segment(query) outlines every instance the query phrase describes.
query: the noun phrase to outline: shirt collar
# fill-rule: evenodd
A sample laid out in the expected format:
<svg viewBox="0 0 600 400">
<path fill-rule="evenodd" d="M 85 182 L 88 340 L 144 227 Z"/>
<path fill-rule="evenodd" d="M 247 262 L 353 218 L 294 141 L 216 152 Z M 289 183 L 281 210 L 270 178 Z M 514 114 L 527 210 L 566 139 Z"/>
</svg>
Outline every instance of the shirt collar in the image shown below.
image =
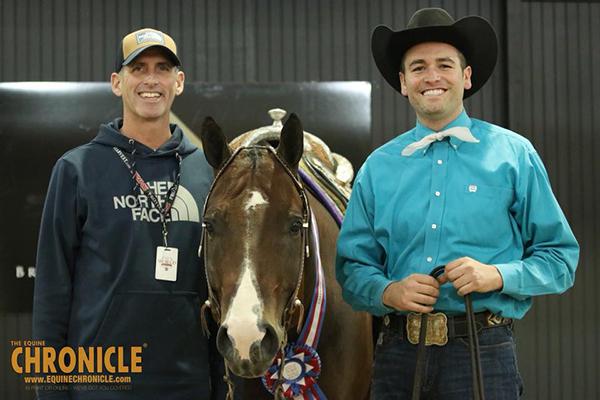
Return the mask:
<svg viewBox="0 0 600 400">
<path fill-rule="evenodd" d="M 460 126 L 469 128 L 471 130 L 472 123 L 464 108 L 463 109 L 460 115 L 437 132 L 441 131 L 454 127 Z M 428 128 L 423 125 L 417 120 L 416 126 L 415 137 L 415 141 L 419 141 L 425 136 L 436 132 Z M 463 142 L 459 139 L 451 135 L 449 138 L 450 143 L 455 150 L 458 149 Z M 425 152 L 421 151 L 416 151 L 414 155 L 419 154 L 423 155 L 430 146 L 425 149 Z"/>
</svg>

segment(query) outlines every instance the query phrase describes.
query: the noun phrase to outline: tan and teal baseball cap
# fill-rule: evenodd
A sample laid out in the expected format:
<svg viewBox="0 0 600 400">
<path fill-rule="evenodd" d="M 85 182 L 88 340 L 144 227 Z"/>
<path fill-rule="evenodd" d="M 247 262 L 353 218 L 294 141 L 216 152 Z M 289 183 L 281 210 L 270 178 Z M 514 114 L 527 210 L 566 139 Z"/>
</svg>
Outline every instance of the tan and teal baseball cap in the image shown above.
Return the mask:
<svg viewBox="0 0 600 400">
<path fill-rule="evenodd" d="M 181 67 L 181 62 L 177 54 L 177 47 L 173 39 L 165 33 L 151 28 L 144 28 L 131 33 L 125 36 L 121 41 L 116 59 L 115 72 L 119 72 L 123 66 L 128 64 L 136 57 L 145 50 L 151 47 L 158 46 L 164 48 L 172 60 L 176 67 Z"/>
</svg>

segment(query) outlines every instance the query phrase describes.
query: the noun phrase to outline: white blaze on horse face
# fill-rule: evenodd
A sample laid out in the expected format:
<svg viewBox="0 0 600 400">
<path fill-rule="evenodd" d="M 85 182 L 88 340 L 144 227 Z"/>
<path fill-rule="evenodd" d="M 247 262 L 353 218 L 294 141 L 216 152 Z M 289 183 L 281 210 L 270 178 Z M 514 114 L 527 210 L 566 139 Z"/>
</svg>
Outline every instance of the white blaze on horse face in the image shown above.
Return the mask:
<svg viewBox="0 0 600 400">
<path fill-rule="evenodd" d="M 248 212 L 255 208 L 256 207 L 261 206 L 268 205 L 268 203 L 265 199 L 261 192 L 257 191 L 252 191 L 249 198 L 246 202 L 245 206 L 245 210 Z"/>
<path fill-rule="evenodd" d="M 260 207 L 269 205 L 260 191 L 251 191 L 244 205 L 247 216 L 246 236 L 244 242 L 244 257 L 241 276 L 236 293 L 233 298 L 225 320 L 223 324 L 227 327 L 227 332 L 241 359 L 249 360 L 251 346 L 255 343 L 261 341 L 265 335 L 265 329 L 259 327 L 259 323 L 262 319 L 263 303 L 255 275 L 255 267 L 250 257 L 250 248 L 259 244 L 252 234 L 252 214 Z"/>
<path fill-rule="evenodd" d="M 258 342 L 265 336 L 265 331 L 260 329 L 257 322 L 262 318 L 262 311 L 263 307 L 258 288 L 255 282 L 254 274 L 245 259 L 243 270 L 243 274 L 235 296 L 232 301 L 231 307 L 223 324 L 227 326 L 227 333 L 231 340 L 241 359 L 250 360 L 250 349 L 253 343 Z"/>
</svg>

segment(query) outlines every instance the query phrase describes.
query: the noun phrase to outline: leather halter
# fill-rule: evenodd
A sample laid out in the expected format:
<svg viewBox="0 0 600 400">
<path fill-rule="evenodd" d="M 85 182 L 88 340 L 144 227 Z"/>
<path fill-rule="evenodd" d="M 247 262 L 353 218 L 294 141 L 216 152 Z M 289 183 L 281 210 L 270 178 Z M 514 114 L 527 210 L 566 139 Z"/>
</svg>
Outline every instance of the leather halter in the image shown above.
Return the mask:
<svg viewBox="0 0 600 400">
<path fill-rule="evenodd" d="M 202 257 L 202 249 L 206 243 L 206 225 L 204 221 L 206 214 L 208 203 L 214 188 L 217 182 L 223 175 L 225 171 L 233 162 L 236 157 L 244 150 L 250 150 L 254 149 L 263 150 L 270 152 L 283 168 L 286 173 L 291 179 L 301 198 L 303 205 L 302 228 L 302 248 L 305 248 L 305 253 L 302 258 L 297 278 L 295 289 L 287 303 L 282 318 L 282 325 L 286 333 L 288 329 L 292 316 L 298 306 L 301 310 L 298 325 L 298 333 L 302 325 L 303 307 L 298 298 L 298 293 L 302 282 L 304 267 L 304 260 L 309 257 L 309 242 L 308 238 L 310 223 L 310 207 L 302 184 L 287 164 L 277 153 L 271 146 L 260 146 L 247 146 L 238 148 L 223 165 L 220 169 L 211 186 L 205 201 L 203 212 L 202 232 L 198 256 Z M 202 308 L 201 314 L 203 330 L 208 337 L 209 335 L 208 329 L 204 317 L 204 310 L 206 307 L 210 308 L 216 320 L 217 324 L 221 325 L 221 307 L 212 289 L 208 271 L 207 255 L 204 251 L 204 260 L 205 272 L 208 289 L 208 299 Z M 287 341 L 287 335 L 285 333 L 283 347 Z M 287 319 L 284 317 L 288 315 Z"/>
<path fill-rule="evenodd" d="M 471 297 L 468 294 L 464 296 L 465 302 L 468 333 L 472 373 L 473 389 L 473 400 L 485 400 L 480 354 L 480 351 Z M 416 368 L 413 389 L 412 400 L 419 400 L 422 383 L 422 377 L 425 365 L 425 342 L 427 326 L 427 313 L 423 313 L 421 319 Z M 429 275 L 435 278 L 437 278 L 444 273 L 445 266 L 438 266 L 431 271 Z"/>
</svg>

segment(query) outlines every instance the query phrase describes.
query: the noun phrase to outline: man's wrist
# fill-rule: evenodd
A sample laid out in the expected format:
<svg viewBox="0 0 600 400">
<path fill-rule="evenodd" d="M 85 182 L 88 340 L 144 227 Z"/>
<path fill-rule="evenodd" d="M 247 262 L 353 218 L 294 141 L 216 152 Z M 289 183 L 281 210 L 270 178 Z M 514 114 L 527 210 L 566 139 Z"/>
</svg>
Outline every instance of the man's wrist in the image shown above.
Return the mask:
<svg viewBox="0 0 600 400">
<path fill-rule="evenodd" d="M 490 265 L 495 269 L 496 273 L 496 277 L 495 281 L 494 290 L 502 291 L 502 290 L 504 286 L 504 281 L 499 269 L 494 265 Z"/>
<path fill-rule="evenodd" d="M 390 305 L 389 300 L 390 294 L 391 288 L 390 290 L 391 285 L 395 282 L 390 282 L 386 287 L 383 292 L 382 295 L 382 304 L 387 307 L 394 308 Z"/>
</svg>

